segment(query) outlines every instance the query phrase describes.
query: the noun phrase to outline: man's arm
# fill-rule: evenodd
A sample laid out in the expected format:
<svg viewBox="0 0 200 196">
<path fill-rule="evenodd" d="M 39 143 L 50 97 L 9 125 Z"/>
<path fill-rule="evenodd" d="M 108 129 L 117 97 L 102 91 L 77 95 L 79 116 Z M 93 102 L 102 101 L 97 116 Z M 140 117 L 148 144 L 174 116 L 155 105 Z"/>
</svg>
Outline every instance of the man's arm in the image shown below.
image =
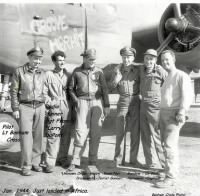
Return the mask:
<svg viewBox="0 0 200 196">
<path fill-rule="evenodd" d="M 122 74 L 121 74 L 119 66 L 117 66 L 114 70 L 112 74 L 111 73 L 111 77 L 108 83 L 109 90 L 110 89 L 112 90 L 115 89 L 122 78 Z"/>
<path fill-rule="evenodd" d="M 74 91 L 74 90 L 76 86 L 76 82 L 75 73 L 74 71 L 69 79 L 68 88 L 68 93 L 72 100 L 77 106 L 78 103 L 78 99 Z"/>
<path fill-rule="evenodd" d="M 161 77 L 162 83 L 161 86 L 164 82 L 164 81 L 168 74 L 166 70 L 161 66 L 159 66 L 160 75 Z"/>
<path fill-rule="evenodd" d="M 191 82 L 190 77 L 184 73 L 181 78 L 180 81 L 181 95 L 180 112 L 182 111 L 183 113 L 187 111 L 192 103 L 194 97 L 194 93 Z"/>
<path fill-rule="evenodd" d="M 51 103 L 51 99 L 48 95 L 49 87 L 49 82 L 48 77 L 49 75 L 47 71 L 45 74 L 45 80 L 44 85 L 43 92 L 45 99 L 45 105 L 50 105 Z"/>
<path fill-rule="evenodd" d="M 19 98 L 18 96 L 20 88 L 20 80 L 19 71 L 16 69 L 13 74 L 11 80 L 11 88 L 10 92 L 11 98 L 11 107 L 13 111 L 13 115 L 15 118 L 19 118 Z"/>
<path fill-rule="evenodd" d="M 181 94 L 180 107 L 178 112 L 176 116 L 176 120 L 179 122 L 183 122 L 184 124 L 185 120 L 186 112 L 187 112 L 193 100 L 194 94 L 189 76 L 184 73 L 181 77 L 179 83 Z"/>
<path fill-rule="evenodd" d="M 107 84 L 105 78 L 103 74 L 103 72 L 101 72 L 100 75 L 100 82 L 102 94 L 103 104 L 105 117 L 106 116 L 109 114 L 110 110 L 109 108 L 110 108 L 109 98 L 108 93 L 108 89 Z"/>
</svg>

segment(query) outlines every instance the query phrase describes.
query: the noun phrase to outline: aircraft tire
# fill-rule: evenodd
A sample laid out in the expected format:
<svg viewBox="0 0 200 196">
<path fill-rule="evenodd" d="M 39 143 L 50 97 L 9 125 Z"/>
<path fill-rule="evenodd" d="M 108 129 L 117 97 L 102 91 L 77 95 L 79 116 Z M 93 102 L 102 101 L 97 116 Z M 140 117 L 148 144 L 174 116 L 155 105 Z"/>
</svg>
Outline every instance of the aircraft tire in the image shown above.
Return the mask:
<svg viewBox="0 0 200 196">
<path fill-rule="evenodd" d="M 11 115 L 2 113 L 4 114 L 0 114 L 0 150 L 4 150 L 9 148 L 18 141 L 19 135 L 20 134 L 14 134 L 10 133 L 13 131 L 17 132 L 19 131 L 19 127 L 17 122 Z"/>
</svg>

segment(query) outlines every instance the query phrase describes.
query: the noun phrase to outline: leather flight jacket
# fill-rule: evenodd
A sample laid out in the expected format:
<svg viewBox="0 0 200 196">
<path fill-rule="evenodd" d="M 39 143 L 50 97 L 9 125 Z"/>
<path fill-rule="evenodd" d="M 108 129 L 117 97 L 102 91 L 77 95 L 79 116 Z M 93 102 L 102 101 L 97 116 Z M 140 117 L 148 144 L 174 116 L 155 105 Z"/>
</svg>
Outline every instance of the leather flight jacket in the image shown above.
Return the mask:
<svg viewBox="0 0 200 196">
<path fill-rule="evenodd" d="M 69 83 L 69 93 L 72 99 L 75 103 L 80 99 L 90 100 L 103 98 L 102 99 L 104 108 L 105 107 L 109 107 L 108 90 L 106 82 L 103 73 L 101 69 L 97 67 L 95 67 L 91 69 L 85 69 L 83 65 L 74 70 L 71 79 Z"/>
<path fill-rule="evenodd" d="M 16 69 L 12 76 L 11 91 L 11 106 L 13 111 L 15 111 L 19 110 L 19 105 L 22 104 L 29 106 L 34 108 L 39 106 L 44 103 L 45 99 L 43 92 L 44 85 L 45 79 L 45 73 L 42 69 L 38 69 L 33 72 L 34 71 L 30 68 L 28 63 L 26 63 L 26 64 Z"/>
</svg>

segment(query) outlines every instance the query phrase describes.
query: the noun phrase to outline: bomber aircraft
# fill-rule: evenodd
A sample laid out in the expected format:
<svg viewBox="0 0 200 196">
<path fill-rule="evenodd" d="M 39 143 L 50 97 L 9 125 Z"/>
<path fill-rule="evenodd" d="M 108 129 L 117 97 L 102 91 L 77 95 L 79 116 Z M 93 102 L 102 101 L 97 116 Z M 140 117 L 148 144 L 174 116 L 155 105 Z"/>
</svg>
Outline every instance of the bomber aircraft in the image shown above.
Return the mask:
<svg viewBox="0 0 200 196">
<path fill-rule="evenodd" d="M 12 143 L 7 142 L 6 131 L 20 131 L 17 123 L 11 114 L 9 92 L 10 76 L 14 68 L 22 65 L 27 61 L 26 52 L 34 46 L 41 46 L 44 50 L 44 56 L 42 66 L 46 71 L 54 68 L 50 58 L 52 53 L 58 49 L 63 50 L 67 55 L 67 61 L 66 68 L 70 71 L 81 64 L 82 60 L 80 55 L 86 48 L 95 48 L 97 51 L 97 65 L 103 69 L 108 79 L 114 65 L 120 62 L 119 49 L 125 46 L 131 46 L 137 49 L 136 60 L 139 64 L 142 60 L 144 51 L 149 48 L 157 49 L 159 54 L 164 48 L 170 48 L 176 52 L 178 67 L 188 73 L 192 71 L 197 72 L 200 68 L 200 4 L 169 4 L 166 2 L 151 1 L 149 4 L 140 2 L 128 4 L 77 4 L 70 3 L 60 4 L 0 4 L 0 24 L 1 28 L 0 33 L 0 150 L 9 148 Z M 13 138 L 16 135 L 12 134 Z"/>
</svg>

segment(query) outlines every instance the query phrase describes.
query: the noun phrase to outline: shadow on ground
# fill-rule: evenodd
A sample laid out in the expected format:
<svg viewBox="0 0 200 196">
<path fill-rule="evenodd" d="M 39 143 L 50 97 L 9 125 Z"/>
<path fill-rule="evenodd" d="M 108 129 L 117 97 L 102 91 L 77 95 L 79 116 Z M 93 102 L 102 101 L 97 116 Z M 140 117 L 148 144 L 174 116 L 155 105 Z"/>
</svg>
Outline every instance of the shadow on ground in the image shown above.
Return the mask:
<svg viewBox="0 0 200 196">
<path fill-rule="evenodd" d="M 200 123 L 192 122 L 186 122 L 182 129 L 180 133 L 180 136 L 187 137 L 195 137 L 200 138 Z"/>
<path fill-rule="evenodd" d="M 0 170 L 14 173 L 20 173 L 20 152 L 15 152 L 3 151 L 1 152 L 0 153 Z"/>
</svg>

